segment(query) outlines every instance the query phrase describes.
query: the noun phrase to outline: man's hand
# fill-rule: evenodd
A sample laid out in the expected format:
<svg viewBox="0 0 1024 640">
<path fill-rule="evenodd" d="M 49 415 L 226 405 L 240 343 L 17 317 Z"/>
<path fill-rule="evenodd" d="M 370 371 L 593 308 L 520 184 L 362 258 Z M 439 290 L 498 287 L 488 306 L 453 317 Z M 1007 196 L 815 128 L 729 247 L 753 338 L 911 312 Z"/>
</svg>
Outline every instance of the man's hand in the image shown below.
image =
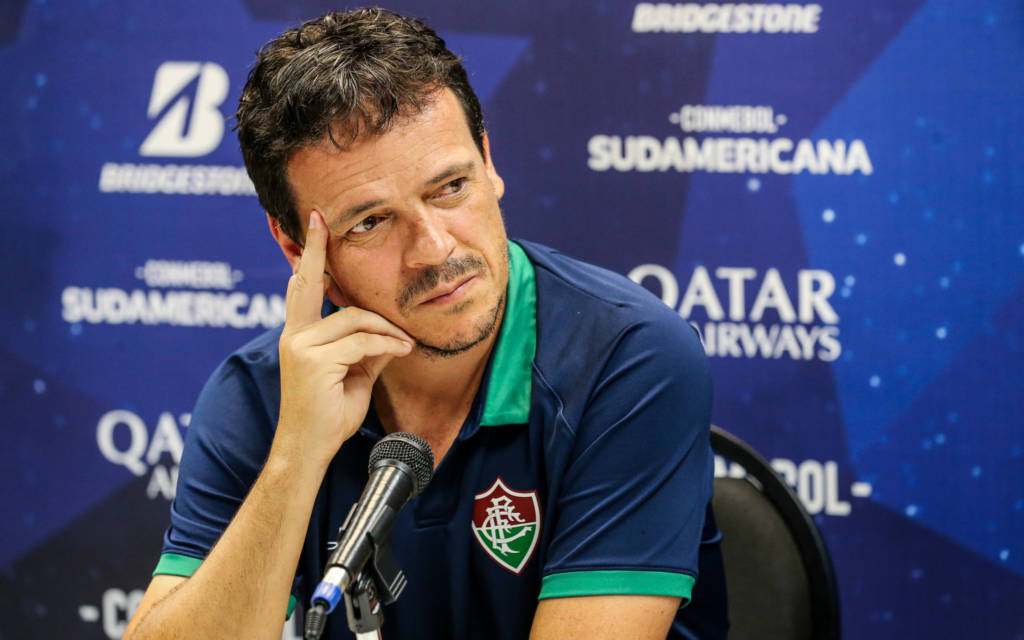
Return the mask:
<svg viewBox="0 0 1024 640">
<path fill-rule="evenodd" d="M 320 319 L 327 234 L 321 215 L 313 211 L 302 257 L 288 286 L 286 323 L 280 341 L 282 401 L 278 427 L 266 464 L 229 526 L 192 577 L 155 575 L 124 637 L 136 640 L 162 638 L 271 640 L 280 637 L 288 597 L 314 502 L 325 468 L 343 442 L 355 431 L 367 412 L 373 383 L 391 358 L 408 354 L 413 341 L 407 334 L 377 314 L 353 308 Z"/>
<path fill-rule="evenodd" d="M 398 327 L 379 315 L 353 307 L 348 307 L 325 318 L 321 318 L 326 247 L 328 234 L 320 212 L 313 211 L 310 216 L 303 254 L 288 284 L 286 300 L 286 320 L 279 344 L 281 380 L 281 407 L 274 447 L 278 453 L 328 464 L 343 443 L 357 430 L 368 410 L 373 383 L 391 359 L 409 354 L 415 341 Z"/>
</svg>

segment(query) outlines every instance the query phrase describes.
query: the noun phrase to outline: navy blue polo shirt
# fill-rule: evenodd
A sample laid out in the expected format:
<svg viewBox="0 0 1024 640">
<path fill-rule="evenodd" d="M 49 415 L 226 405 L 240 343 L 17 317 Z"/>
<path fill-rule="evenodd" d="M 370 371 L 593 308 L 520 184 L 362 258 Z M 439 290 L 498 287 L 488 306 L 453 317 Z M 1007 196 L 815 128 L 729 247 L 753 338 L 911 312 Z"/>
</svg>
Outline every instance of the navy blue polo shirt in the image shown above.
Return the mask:
<svg viewBox="0 0 1024 640">
<path fill-rule="evenodd" d="M 680 596 L 684 600 L 670 638 L 725 638 L 725 594 L 718 535 L 710 509 L 714 463 L 709 444 L 711 385 L 705 353 L 694 330 L 650 293 L 617 274 L 572 259 L 538 244 L 510 243 L 510 275 L 505 316 L 482 383 L 468 417 L 426 490 L 401 512 L 390 543 L 410 582 L 398 602 L 385 608 L 384 638 L 527 638 L 538 599 L 588 595 L 637 594 Z M 188 431 L 170 523 L 156 574 L 191 575 L 225 529 L 259 473 L 270 448 L 279 408 L 278 330 L 268 332 L 234 353 L 216 370 L 199 397 Z M 372 407 L 362 427 L 341 448 L 330 466 L 315 501 L 295 581 L 293 596 L 306 603 L 320 578 L 338 528 L 365 485 L 368 451 L 385 434 Z M 325 638 L 352 638 L 341 609 L 330 617 Z"/>
</svg>

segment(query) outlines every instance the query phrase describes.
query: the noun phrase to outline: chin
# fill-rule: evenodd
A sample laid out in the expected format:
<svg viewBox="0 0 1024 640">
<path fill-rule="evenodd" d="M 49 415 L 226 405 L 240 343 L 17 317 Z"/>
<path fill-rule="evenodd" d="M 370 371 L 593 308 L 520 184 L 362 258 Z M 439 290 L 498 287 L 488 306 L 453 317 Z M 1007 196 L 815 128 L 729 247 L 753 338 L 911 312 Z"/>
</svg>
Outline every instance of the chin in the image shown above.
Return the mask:
<svg viewBox="0 0 1024 640">
<path fill-rule="evenodd" d="M 478 314 L 472 321 L 469 328 L 452 333 L 448 332 L 442 336 L 417 337 L 417 350 L 429 357 L 439 359 L 450 358 L 466 352 L 485 341 L 496 333 L 504 306 L 505 295 L 501 295 L 494 306 L 486 311 Z M 462 305 L 468 307 L 472 303 L 467 301 L 453 306 L 447 313 L 458 313 L 457 308 Z"/>
</svg>

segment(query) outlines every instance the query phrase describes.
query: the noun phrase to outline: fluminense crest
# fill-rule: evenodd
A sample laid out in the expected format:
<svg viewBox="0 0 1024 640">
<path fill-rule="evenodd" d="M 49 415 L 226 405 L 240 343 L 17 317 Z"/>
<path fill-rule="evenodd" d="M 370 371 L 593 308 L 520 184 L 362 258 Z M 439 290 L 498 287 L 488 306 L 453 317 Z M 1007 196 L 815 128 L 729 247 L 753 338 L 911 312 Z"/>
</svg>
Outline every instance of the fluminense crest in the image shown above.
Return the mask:
<svg viewBox="0 0 1024 640">
<path fill-rule="evenodd" d="M 516 574 L 520 573 L 532 556 L 539 538 L 540 512 L 536 491 L 520 492 L 508 488 L 499 476 L 488 490 L 475 496 L 472 527 L 477 540 L 490 557 L 503 567 Z"/>
</svg>

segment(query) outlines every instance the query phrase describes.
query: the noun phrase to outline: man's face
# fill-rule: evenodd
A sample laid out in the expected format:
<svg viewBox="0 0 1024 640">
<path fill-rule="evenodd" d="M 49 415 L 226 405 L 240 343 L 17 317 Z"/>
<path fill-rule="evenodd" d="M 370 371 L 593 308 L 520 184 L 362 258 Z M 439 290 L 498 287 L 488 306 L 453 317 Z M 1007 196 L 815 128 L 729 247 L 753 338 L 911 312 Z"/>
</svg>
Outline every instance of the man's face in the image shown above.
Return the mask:
<svg viewBox="0 0 1024 640">
<path fill-rule="evenodd" d="M 454 355 L 491 336 L 501 312 L 508 278 L 507 239 L 498 203 L 504 188 L 486 149 L 483 156 L 475 145 L 461 107 L 451 91 L 443 89 L 429 106 L 384 134 L 357 140 L 342 152 L 328 140 L 295 152 L 286 169 L 304 229 L 313 209 L 322 213 L 329 231 L 326 268 L 333 281 L 327 292 L 334 304 L 358 307 L 379 313 L 417 339 L 422 350 L 433 355 Z"/>
</svg>

